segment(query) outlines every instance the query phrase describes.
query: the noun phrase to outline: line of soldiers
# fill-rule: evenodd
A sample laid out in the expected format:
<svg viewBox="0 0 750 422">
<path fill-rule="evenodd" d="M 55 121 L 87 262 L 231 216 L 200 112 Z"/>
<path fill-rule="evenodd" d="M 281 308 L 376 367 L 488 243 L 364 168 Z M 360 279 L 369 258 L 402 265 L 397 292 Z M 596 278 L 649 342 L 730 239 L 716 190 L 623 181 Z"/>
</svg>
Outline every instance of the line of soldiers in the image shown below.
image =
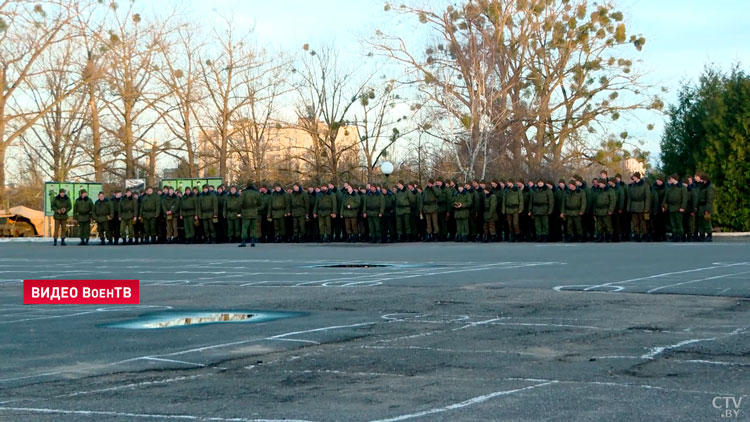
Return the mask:
<svg viewBox="0 0 750 422">
<path fill-rule="evenodd" d="M 92 221 L 97 222 L 100 244 L 201 243 L 241 242 L 240 247 L 258 242 L 365 242 L 443 241 L 522 242 L 568 241 L 573 242 L 666 241 L 668 232 L 672 241 L 711 241 L 715 189 L 704 173 L 682 179 L 675 175 L 657 178 L 650 186 L 637 171 L 626 184 L 619 173 L 611 178 L 602 170 L 600 177 L 593 179 L 590 186 L 578 175 L 567 181 L 534 180 L 478 181 L 462 184 L 452 180 L 430 179 L 425 186 L 400 181 L 393 188 L 372 184 L 356 187 L 346 183 L 339 189 L 332 184 L 304 187 L 297 182 L 285 190 L 279 182 L 272 187 L 248 185 L 244 188 L 204 185 L 202 191 L 187 187 L 184 193 L 167 186 L 159 190 L 148 187 L 144 192 L 118 191 L 108 198 L 101 191 L 94 203 L 83 189 L 73 205 L 63 190 L 52 201 L 55 218 L 54 245 L 60 237 L 64 246 L 66 223 L 71 207 L 82 245 L 88 244 Z"/>
</svg>

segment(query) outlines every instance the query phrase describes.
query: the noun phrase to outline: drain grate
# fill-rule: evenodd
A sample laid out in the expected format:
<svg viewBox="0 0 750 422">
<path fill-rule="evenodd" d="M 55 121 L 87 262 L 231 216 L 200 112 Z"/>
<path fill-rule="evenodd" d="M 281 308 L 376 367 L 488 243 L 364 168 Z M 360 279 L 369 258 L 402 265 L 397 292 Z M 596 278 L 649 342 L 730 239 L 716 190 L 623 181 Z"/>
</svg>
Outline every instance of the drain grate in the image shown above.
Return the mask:
<svg viewBox="0 0 750 422">
<path fill-rule="evenodd" d="M 301 317 L 305 314 L 293 312 L 253 311 L 166 311 L 150 314 L 146 314 L 131 320 L 103 325 L 106 327 L 130 329 L 164 329 L 186 327 L 203 326 L 213 324 L 229 324 L 266 322 L 284 318 Z"/>
</svg>

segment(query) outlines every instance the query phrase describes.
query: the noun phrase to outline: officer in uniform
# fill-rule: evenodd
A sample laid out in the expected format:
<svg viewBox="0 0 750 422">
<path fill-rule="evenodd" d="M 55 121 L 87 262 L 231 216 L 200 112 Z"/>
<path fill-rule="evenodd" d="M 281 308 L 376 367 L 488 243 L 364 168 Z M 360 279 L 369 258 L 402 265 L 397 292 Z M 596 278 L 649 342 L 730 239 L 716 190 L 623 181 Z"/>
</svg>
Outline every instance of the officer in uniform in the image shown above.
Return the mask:
<svg viewBox="0 0 750 422">
<path fill-rule="evenodd" d="M 226 222 L 228 242 L 237 242 L 242 236 L 241 226 L 242 224 L 241 216 L 242 210 L 242 199 L 235 186 L 231 186 L 228 194 L 225 195 L 224 206 L 221 213 Z"/>
<path fill-rule="evenodd" d="M 67 223 L 68 217 L 71 207 L 71 202 L 64 189 L 60 188 L 59 193 L 51 199 L 51 208 L 54 214 L 54 225 L 53 246 L 56 246 L 58 237 L 61 239 L 61 246 L 65 246 L 65 239 L 67 232 Z"/>
<path fill-rule="evenodd" d="M 497 212 L 497 208 L 498 198 L 486 185 L 483 189 L 484 194 L 483 207 L 484 205 L 483 214 L 483 235 L 482 242 L 497 242 L 496 223 L 498 217 Z"/>
<path fill-rule="evenodd" d="M 331 221 L 336 218 L 337 200 L 335 194 L 329 191 L 327 185 L 322 185 L 320 194 L 317 197 L 313 213 L 314 217 L 318 219 L 320 236 L 323 236 L 322 241 L 327 243 L 331 241 L 332 231 Z"/>
<path fill-rule="evenodd" d="M 571 179 L 568 183 L 568 189 L 563 201 L 562 208 L 563 213 L 560 217 L 566 222 L 568 241 L 585 241 L 583 234 L 582 218 L 585 213 L 587 203 L 586 198 L 586 194 L 583 189 L 576 185 L 576 181 Z"/>
<path fill-rule="evenodd" d="M 110 228 L 110 223 L 114 217 L 113 203 L 108 199 L 105 196 L 102 192 L 99 192 L 97 201 L 95 202 L 93 212 L 93 217 L 97 224 L 97 228 L 100 240 L 100 245 L 105 245 L 105 237 L 111 246 L 113 242 L 113 234 Z"/>
<path fill-rule="evenodd" d="M 598 180 L 594 179 L 593 187 L 592 191 L 594 196 L 594 214 L 596 221 L 596 234 L 598 242 L 610 242 L 612 234 L 612 218 L 616 205 L 616 196 L 614 191 L 610 187 L 606 178 Z"/>
<path fill-rule="evenodd" d="M 684 231 L 683 222 L 683 216 L 688 204 L 688 200 L 687 187 L 683 185 L 676 174 L 672 174 L 668 179 L 668 183 L 662 204 L 662 209 L 668 216 L 671 234 L 671 241 L 676 242 L 682 241 Z"/>
<path fill-rule="evenodd" d="M 714 207 L 715 189 L 708 177 L 705 173 L 701 172 L 695 175 L 695 183 L 699 186 L 698 199 L 697 228 L 700 241 L 712 242 L 712 222 L 711 218 L 714 212 Z"/>
<path fill-rule="evenodd" d="M 120 223 L 120 231 L 123 241 L 123 245 L 128 244 L 133 245 L 135 237 L 134 226 L 138 213 L 138 201 L 132 194 L 131 189 L 126 189 L 125 196 L 119 201 L 118 208 L 118 212 Z"/>
<path fill-rule="evenodd" d="M 397 190 L 395 194 L 395 204 L 396 226 L 398 237 L 397 242 L 406 241 L 407 237 L 410 232 L 410 219 L 411 207 L 415 201 L 412 192 L 406 189 L 402 180 L 397 183 Z"/>
<path fill-rule="evenodd" d="M 651 200 L 651 192 L 650 188 L 641 177 L 640 171 L 633 174 L 633 183 L 629 189 L 629 195 L 627 208 L 629 213 L 631 214 L 633 230 L 635 234 L 635 239 L 638 243 L 644 240 L 648 240 L 648 222 L 650 218 Z"/>
<path fill-rule="evenodd" d="M 381 219 L 385 213 L 385 199 L 376 185 L 371 185 L 369 190 L 364 198 L 364 210 L 363 217 L 367 220 L 369 231 L 369 239 L 370 243 L 379 243 L 382 241 L 381 226 Z"/>
<path fill-rule="evenodd" d="M 154 194 L 152 187 L 147 187 L 146 194 L 141 199 L 139 210 L 139 217 L 143 220 L 145 238 L 143 244 L 156 243 L 157 241 L 156 235 L 157 237 L 156 223 L 161 211 L 161 199 L 158 195 Z"/>
<path fill-rule="evenodd" d="M 512 180 L 508 180 L 507 189 L 503 197 L 503 201 L 501 205 L 501 213 L 506 217 L 509 233 L 509 241 L 516 242 L 521 241 L 521 231 L 520 218 L 524 210 L 523 181 L 519 179 L 514 186 Z"/>
<path fill-rule="evenodd" d="M 74 220 L 78 226 L 78 235 L 80 239 L 79 245 L 87 245 L 90 237 L 92 215 L 94 206 L 93 201 L 89 198 L 85 189 L 81 189 L 79 192 L 79 196 L 76 200 L 74 206 Z"/>
<path fill-rule="evenodd" d="M 162 199 L 162 216 L 163 214 L 166 228 L 166 241 L 170 244 L 175 243 L 178 237 L 178 226 L 180 201 L 174 190 L 171 186 L 166 186 L 165 193 Z"/>
<path fill-rule="evenodd" d="M 258 192 L 253 184 L 249 183 L 240 196 L 240 203 L 242 222 L 241 236 L 242 242 L 238 247 L 246 247 L 246 241 L 249 236 L 251 243 L 251 247 L 255 247 L 258 234 L 257 231 L 259 224 L 257 221 L 262 214 L 258 214 L 263 205 L 263 199 L 260 193 Z"/>
<path fill-rule="evenodd" d="M 121 223 L 119 217 L 119 203 L 122 198 L 122 193 L 119 189 L 110 199 L 111 205 L 113 210 L 113 214 L 112 218 L 109 222 L 109 230 L 112 235 L 114 245 L 118 245 L 120 237 L 120 227 Z"/>
<path fill-rule="evenodd" d="M 683 185 L 685 185 L 687 189 L 687 194 L 688 198 L 687 207 L 684 214 L 684 226 L 687 232 L 683 239 L 692 242 L 696 240 L 696 218 L 698 203 L 698 190 L 696 185 L 691 177 L 683 179 Z"/>
<path fill-rule="evenodd" d="M 292 188 L 292 192 L 290 196 L 293 237 L 293 242 L 305 242 L 306 225 L 309 218 L 310 197 L 307 192 L 303 189 L 299 183 L 295 183 Z"/>
<path fill-rule="evenodd" d="M 347 237 L 347 241 L 351 243 L 355 242 L 358 234 L 358 224 L 357 219 L 361 204 L 361 199 L 351 186 L 347 186 L 346 191 L 343 195 L 339 214 L 341 215 L 345 222 L 345 229 Z"/>
<path fill-rule="evenodd" d="M 536 241 L 547 242 L 549 234 L 549 215 L 554 211 L 554 197 L 552 192 L 548 189 L 544 180 L 540 178 L 537 182 L 536 189 L 530 195 L 530 211 L 528 214 L 534 221 L 534 230 L 536 234 Z"/>
<path fill-rule="evenodd" d="M 179 212 L 180 219 L 183 223 L 183 227 L 186 244 L 195 243 L 195 229 L 199 221 L 199 204 L 197 196 L 190 187 L 186 187 L 185 192 L 180 201 Z"/>
<path fill-rule="evenodd" d="M 267 218 L 269 222 L 272 221 L 274 230 L 275 242 L 278 243 L 284 241 L 286 235 L 284 218 L 290 214 L 290 204 L 287 193 L 282 189 L 281 184 L 277 182 L 275 185 L 270 197 Z"/>
<path fill-rule="evenodd" d="M 204 239 L 204 243 L 216 243 L 216 235 L 215 226 L 218 216 L 218 201 L 217 196 L 209 191 L 209 185 L 205 184 L 203 187 L 203 193 L 198 197 L 199 211 L 199 216 L 202 223 Z"/>
<path fill-rule="evenodd" d="M 454 215 L 456 222 L 456 236 L 455 240 L 458 242 L 464 242 L 468 241 L 470 231 L 469 226 L 469 220 L 471 217 L 473 197 L 471 193 L 466 190 L 464 185 L 458 184 L 457 193 L 453 199 Z"/>
<path fill-rule="evenodd" d="M 440 208 L 439 199 L 443 193 L 440 187 L 436 186 L 434 179 L 429 179 L 425 188 L 422 193 L 422 197 L 420 214 L 425 221 L 426 241 L 437 241 L 440 237 L 440 225 L 438 221 Z"/>
</svg>

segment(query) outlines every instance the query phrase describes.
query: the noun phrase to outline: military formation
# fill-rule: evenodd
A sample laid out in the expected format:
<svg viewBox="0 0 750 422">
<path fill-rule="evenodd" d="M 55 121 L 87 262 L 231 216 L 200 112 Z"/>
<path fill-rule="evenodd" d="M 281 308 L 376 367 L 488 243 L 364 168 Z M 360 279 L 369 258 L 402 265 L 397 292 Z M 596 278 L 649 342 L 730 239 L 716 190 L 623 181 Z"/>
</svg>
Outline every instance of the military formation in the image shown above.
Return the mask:
<svg viewBox="0 0 750 422">
<path fill-rule="evenodd" d="M 278 183 L 272 186 L 205 186 L 176 191 L 170 185 L 157 190 L 149 187 L 143 191 L 118 191 L 108 197 L 100 192 L 94 202 L 83 189 L 73 204 L 63 188 L 52 200 L 55 225 L 53 245 L 64 245 L 71 213 L 81 245 L 87 245 L 91 236 L 92 223 L 96 223 L 100 245 L 239 243 L 240 248 L 258 243 L 347 242 L 389 243 L 394 242 L 470 242 L 614 242 L 711 241 L 715 188 L 704 173 L 680 179 L 677 175 L 659 176 L 649 185 L 637 171 L 626 181 L 618 174 L 611 178 L 603 170 L 589 185 L 579 175 L 567 180 L 499 180 L 458 183 L 453 180 L 431 179 L 423 186 L 402 181 L 391 187 L 368 184 L 363 186 L 343 185 L 304 186 L 298 183 L 285 187 Z"/>
</svg>

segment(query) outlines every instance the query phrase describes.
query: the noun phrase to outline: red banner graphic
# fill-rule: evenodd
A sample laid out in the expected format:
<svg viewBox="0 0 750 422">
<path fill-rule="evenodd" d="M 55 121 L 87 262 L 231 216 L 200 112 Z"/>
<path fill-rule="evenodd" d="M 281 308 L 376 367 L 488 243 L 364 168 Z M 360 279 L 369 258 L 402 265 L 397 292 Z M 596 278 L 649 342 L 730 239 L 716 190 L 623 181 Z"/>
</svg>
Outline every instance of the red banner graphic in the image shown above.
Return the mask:
<svg viewBox="0 0 750 422">
<path fill-rule="evenodd" d="M 68 304 L 91 305 L 129 304 L 139 304 L 139 280 L 24 280 L 24 304 Z"/>
</svg>

